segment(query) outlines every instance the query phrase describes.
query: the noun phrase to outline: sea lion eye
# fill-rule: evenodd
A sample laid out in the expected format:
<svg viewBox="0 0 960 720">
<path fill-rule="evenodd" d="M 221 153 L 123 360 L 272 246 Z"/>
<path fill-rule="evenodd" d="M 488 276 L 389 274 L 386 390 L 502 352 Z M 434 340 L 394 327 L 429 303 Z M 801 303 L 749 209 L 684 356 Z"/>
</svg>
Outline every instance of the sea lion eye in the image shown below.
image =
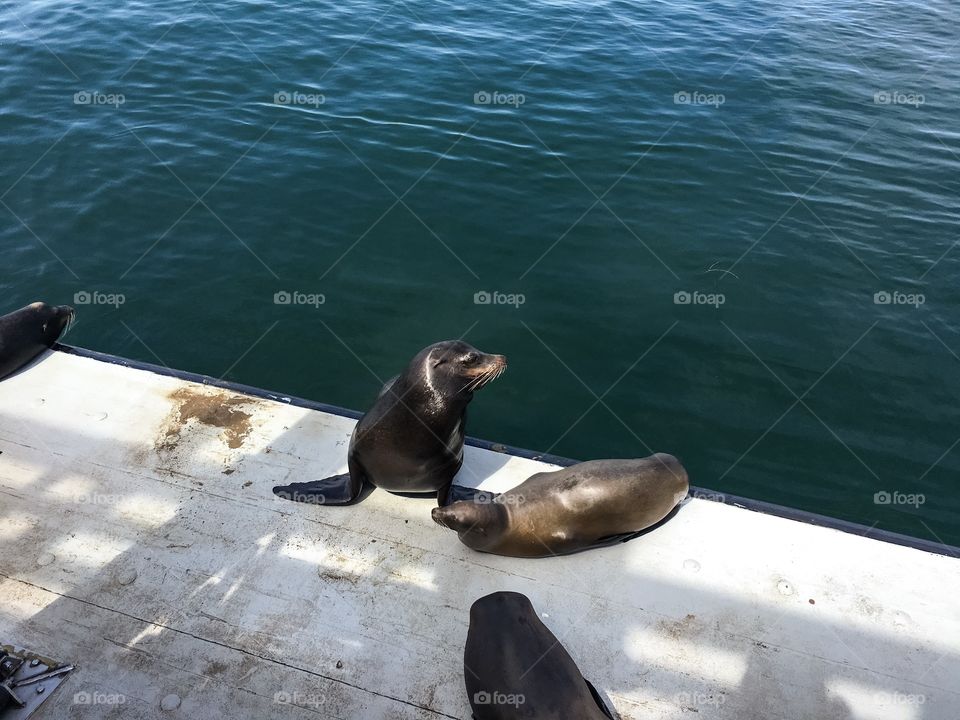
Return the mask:
<svg viewBox="0 0 960 720">
<path fill-rule="evenodd" d="M 472 365 L 476 363 L 479 359 L 478 354 L 474 352 L 470 352 L 463 358 L 462 362 L 467 365 Z"/>
</svg>

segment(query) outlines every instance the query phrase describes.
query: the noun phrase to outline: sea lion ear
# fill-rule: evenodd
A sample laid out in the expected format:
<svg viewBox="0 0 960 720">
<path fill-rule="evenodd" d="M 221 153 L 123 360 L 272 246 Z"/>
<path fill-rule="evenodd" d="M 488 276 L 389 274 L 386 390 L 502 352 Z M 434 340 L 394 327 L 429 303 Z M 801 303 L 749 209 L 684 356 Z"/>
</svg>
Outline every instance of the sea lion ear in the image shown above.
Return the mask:
<svg viewBox="0 0 960 720">
<path fill-rule="evenodd" d="M 447 363 L 447 353 L 435 349 L 431 351 L 430 360 L 431 366 L 435 368 L 442 364 Z"/>
</svg>

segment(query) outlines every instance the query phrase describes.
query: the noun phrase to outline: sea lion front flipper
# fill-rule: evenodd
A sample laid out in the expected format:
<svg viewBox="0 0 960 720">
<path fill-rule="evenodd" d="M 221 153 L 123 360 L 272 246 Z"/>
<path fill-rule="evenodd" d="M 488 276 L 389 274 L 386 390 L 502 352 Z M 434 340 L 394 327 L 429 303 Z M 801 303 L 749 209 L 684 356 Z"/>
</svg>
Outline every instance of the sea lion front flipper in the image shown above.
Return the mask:
<svg viewBox="0 0 960 720">
<path fill-rule="evenodd" d="M 295 483 L 284 486 L 275 486 L 272 491 L 277 496 L 291 501 L 325 505 L 344 505 L 352 503 L 360 497 L 364 483 L 361 475 L 350 462 L 352 472 L 328 477 L 317 481 L 301 483 Z"/>
<path fill-rule="evenodd" d="M 438 507 L 444 507 L 452 502 L 450 496 L 452 484 L 448 484 L 437 491 L 437 503 Z"/>
<path fill-rule="evenodd" d="M 475 488 L 471 488 L 454 484 L 452 484 L 438 491 L 438 506 L 443 507 L 458 501 L 491 502 L 497 494 Z"/>
<path fill-rule="evenodd" d="M 591 682 L 583 678 L 595 701 L 600 709 L 604 714 L 604 715 L 612 720 L 618 720 L 612 713 L 612 712 L 607 706 L 602 697 Z"/>
</svg>

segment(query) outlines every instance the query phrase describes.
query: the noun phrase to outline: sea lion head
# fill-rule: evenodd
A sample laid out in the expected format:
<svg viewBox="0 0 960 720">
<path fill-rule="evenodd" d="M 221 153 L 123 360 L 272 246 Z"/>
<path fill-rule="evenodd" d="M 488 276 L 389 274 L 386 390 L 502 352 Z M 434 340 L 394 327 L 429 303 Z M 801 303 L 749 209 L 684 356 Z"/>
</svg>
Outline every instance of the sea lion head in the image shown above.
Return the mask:
<svg viewBox="0 0 960 720">
<path fill-rule="evenodd" d="M 461 500 L 445 506 L 432 508 L 431 517 L 437 524 L 457 532 L 462 542 L 477 550 L 483 550 L 499 539 L 503 531 L 509 527 L 508 511 L 504 504 L 493 502 L 479 502 L 475 500 Z"/>
<path fill-rule="evenodd" d="M 444 397 L 464 396 L 469 400 L 473 393 L 498 377 L 507 367 L 506 356 L 483 353 L 465 342 L 457 340 L 436 343 L 426 348 L 418 354 L 413 363 L 422 373 L 422 381 L 434 392 Z"/>
<path fill-rule="evenodd" d="M 446 506 L 432 508 L 432 519 L 439 525 L 458 532 L 466 530 L 479 519 L 478 504 L 470 501 L 458 501 Z"/>
<path fill-rule="evenodd" d="M 472 605 L 470 612 L 470 621 L 472 625 L 481 625 L 485 622 L 492 622 L 501 627 L 504 618 L 533 618 L 539 622 L 536 612 L 527 596 L 517 592 L 509 591 L 498 591 L 476 600 Z"/>
<path fill-rule="evenodd" d="M 43 302 L 35 302 L 25 308 L 29 313 L 31 320 L 31 329 L 36 331 L 37 340 L 48 347 L 52 346 L 72 323 L 75 316 L 74 308 L 66 305 L 58 306 L 52 306 Z"/>
</svg>

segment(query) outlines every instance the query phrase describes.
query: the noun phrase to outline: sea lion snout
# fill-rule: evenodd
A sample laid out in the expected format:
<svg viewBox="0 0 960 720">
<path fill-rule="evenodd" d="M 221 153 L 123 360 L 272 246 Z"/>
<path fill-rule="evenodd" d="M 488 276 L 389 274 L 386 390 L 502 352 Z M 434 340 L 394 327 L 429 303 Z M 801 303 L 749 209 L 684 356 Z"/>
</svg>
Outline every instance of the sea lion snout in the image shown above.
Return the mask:
<svg viewBox="0 0 960 720">
<path fill-rule="evenodd" d="M 505 355 L 478 353 L 475 358 L 471 358 L 471 362 L 466 363 L 461 371 L 464 376 L 471 379 L 464 388 L 470 392 L 474 392 L 497 379 L 507 369 L 507 361 Z"/>
<path fill-rule="evenodd" d="M 457 502 L 447 506 L 433 508 L 431 514 L 433 520 L 439 525 L 458 532 L 465 527 L 470 508 L 468 503 L 461 502 Z"/>
<path fill-rule="evenodd" d="M 507 359 L 505 355 L 497 354 L 488 354 L 477 351 L 467 355 L 464 359 L 462 373 L 467 376 L 474 377 L 490 374 L 498 375 L 504 371 L 507 367 Z"/>
<path fill-rule="evenodd" d="M 508 365 L 507 359 L 505 355 L 499 354 L 489 355 L 490 361 L 497 369 L 506 369 Z"/>
<path fill-rule="evenodd" d="M 478 622 L 485 617 L 505 617 L 508 610 L 514 611 L 510 614 L 516 615 L 525 613 L 534 614 L 532 605 L 528 597 L 520 593 L 512 591 L 498 591 L 480 598 L 473 602 L 470 610 L 471 622 Z"/>
<path fill-rule="evenodd" d="M 444 527 L 449 527 L 446 521 L 446 517 L 447 513 L 443 512 L 446 508 L 440 507 L 436 507 L 432 509 L 431 516 L 434 522 Z"/>
<path fill-rule="evenodd" d="M 76 315 L 76 310 L 72 307 L 67 305 L 55 306 L 49 306 L 45 305 L 41 310 L 44 318 L 43 333 L 48 344 L 52 345 L 72 325 Z"/>
</svg>

